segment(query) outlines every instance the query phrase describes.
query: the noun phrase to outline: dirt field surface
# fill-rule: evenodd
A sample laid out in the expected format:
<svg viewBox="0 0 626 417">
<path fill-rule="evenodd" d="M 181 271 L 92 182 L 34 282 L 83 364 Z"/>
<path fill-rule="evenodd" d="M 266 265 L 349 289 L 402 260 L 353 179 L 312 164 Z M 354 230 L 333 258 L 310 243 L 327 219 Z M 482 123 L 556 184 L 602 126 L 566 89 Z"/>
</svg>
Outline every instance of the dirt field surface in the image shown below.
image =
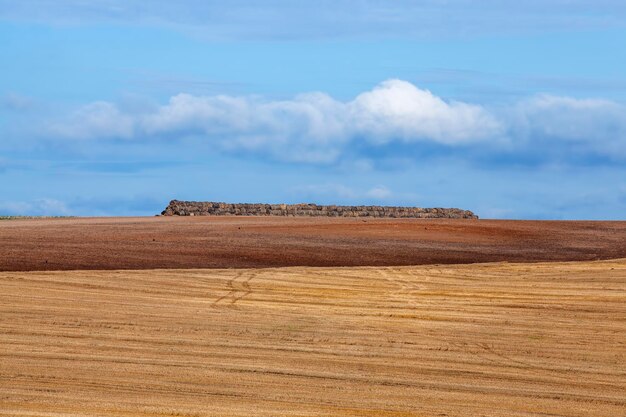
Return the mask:
<svg viewBox="0 0 626 417">
<path fill-rule="evenodd" d="M 496 264 L 378 268 L 314 268 L 33 272 L 0 272 L 0 416 L 375 416 L 626 416 L 626 260 L 578 263 Z"/>
<path fill-rule="evenodd" d="M 306 266 L 380 266 L 508 261 L 514 262 L 612 259 L 626 257 L 626 222 L 492 221 L 488 220 L 364 219 L 245 217 L 154 217 L 150 218 L 92 218 L 24 220 L 0 221 L 0 271 L 29 270 L 203 268 Z"/>
</svg>

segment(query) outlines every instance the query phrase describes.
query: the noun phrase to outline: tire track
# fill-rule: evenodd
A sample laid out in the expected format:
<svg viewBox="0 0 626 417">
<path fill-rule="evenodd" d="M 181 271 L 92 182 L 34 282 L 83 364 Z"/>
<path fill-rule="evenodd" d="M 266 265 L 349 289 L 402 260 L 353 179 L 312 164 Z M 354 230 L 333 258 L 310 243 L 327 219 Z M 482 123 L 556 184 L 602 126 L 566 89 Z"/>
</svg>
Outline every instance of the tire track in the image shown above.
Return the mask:
<svg viewBox="0 0 626 417">
<path fill-rule="evenodd" d="M 211 303 L 212 308 L 227 306 L 233 307 L 240 301 L 250 295 L 252 291 L 250 283 L 259 273 L 252 270 L 242 270 L 237 272 L 232 278 L 228 280 L 226 284 L 228 291 L 225 295 L 219 297 Z"/>
</svg>

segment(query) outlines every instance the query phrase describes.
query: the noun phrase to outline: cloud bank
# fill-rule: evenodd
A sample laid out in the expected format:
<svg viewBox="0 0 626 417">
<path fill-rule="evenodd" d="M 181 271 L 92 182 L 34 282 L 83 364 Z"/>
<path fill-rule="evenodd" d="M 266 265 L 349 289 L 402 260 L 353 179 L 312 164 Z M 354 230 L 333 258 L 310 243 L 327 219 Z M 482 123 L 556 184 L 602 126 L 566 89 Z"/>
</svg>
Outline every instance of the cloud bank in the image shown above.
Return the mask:
<svg viewBox="0 0 626 417">
<path fill-rule="evenodd" d="M 65 120 L 52 122 L 45 128 L 45 136 L 64 141 L 119 141 L 137 143 L 158 143 L 188 140 L 199 141 L 215 151 L 236 154 L 251 154 L 279 161 L 321 164 L 331 164 L 349 156 L 376 159 L 379 155 L 391 153 L 410 158 L 426 149 L 447 153 L 498 155 L 533 155 L 542 160 L 562 162 L 572 158 L 600 158 L 617 161 L 626 161 L 626 106 L 606 100 L 539 95 L 505 107 L 489 108 L 476 104 L 445 100 L 406 81 L 388 80 L 348 101 L 339 101 L 327 94 L 318 92 L 299 95 L 289 100 L 268 100 L 253 96 L 197 96 L 189 94 L 176 94 L 165 104 L 138 110 L 125 110 L 110 102 L 94 102 L 79 108 Z"/>
<path fill-rule="evenodd" d="M 373 146 L 396 142 L 409 143 L 429 142 L 451 146 L 475 143 L 498 136 L 503 131 L 499 122 L 481 106 L 455 101 L 448 102 L 405 81 L 389 80 L 347 102 L 339 101 L 324 93 L 301 94 L 292 100 L 270 101 L 254 97 L 175 95 L 165 104 L 141 113 L 125 113 L 112 102 L 94 102 L 79 109 L 65 121 L 51 124 L 47 132 L 54 137 L 78 140 L 109 139 L 130 140 L 174 140 L 188 137 L 201 138 L 218 150 L 229 152 L 247 152 L 261 154 L 280 160 L 295 162 L 329 163 L 335 161 L 351 143 L 358 142 Z"/>
</svg>

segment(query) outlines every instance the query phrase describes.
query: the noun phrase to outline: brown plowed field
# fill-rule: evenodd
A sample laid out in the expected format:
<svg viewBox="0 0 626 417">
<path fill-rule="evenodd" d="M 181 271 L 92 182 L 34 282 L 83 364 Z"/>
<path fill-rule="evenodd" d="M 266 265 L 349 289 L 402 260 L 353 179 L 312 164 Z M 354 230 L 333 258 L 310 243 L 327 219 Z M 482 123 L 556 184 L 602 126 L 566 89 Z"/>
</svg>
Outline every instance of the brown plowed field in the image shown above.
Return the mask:
<svg viewBox="0 0 626 417">
<path fill-rule="evenodd" d="M 490 220 L 358 219 L 250 217 L 156 217 L 152 218 L 93 218 L 20 220 L 0 221 L 0 271 L 32 270 L 194 268 L 263 267 L 296 266 L 379 266 L 509 261 L 513 262 L 587 260 L 606 259 L 626 257 L 626 222 L 494 221 Z"/>
<path fill-rule="evenodd" d="M 521 264 L 500 263 L 467 265 L 359 268 L 313 268 L 110 271 L 0 272 L 0 415 L 49 417 L 86 416 L 196 416 L 437 416 L 460 417 L 487 416 L 516 417 L 543 416 L 611 417 L 626 416 L 626 260 L 594 262 Z"/>
</svg>

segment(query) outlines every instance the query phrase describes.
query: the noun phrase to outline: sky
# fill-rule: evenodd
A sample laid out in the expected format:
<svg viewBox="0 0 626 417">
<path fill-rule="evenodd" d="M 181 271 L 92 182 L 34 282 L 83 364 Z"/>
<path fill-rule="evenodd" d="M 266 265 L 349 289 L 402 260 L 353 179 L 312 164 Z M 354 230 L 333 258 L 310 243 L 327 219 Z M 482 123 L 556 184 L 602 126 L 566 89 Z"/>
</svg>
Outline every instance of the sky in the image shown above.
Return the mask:
<svg viewBox="0 0 626 417">
<path fill-rule="evenodd" d="M 163 0 L 0 0 L 0 215 L 134 216 L 159 214 L 171 199 L 236 202 L 401 205 L 471 209 L 483 218 L 549 219 L 624 219 L 626 211 L 626 2 L 614 0 L 525 0 L 328 1 L 270 0 L 263 1 Z"/>
</svg>

